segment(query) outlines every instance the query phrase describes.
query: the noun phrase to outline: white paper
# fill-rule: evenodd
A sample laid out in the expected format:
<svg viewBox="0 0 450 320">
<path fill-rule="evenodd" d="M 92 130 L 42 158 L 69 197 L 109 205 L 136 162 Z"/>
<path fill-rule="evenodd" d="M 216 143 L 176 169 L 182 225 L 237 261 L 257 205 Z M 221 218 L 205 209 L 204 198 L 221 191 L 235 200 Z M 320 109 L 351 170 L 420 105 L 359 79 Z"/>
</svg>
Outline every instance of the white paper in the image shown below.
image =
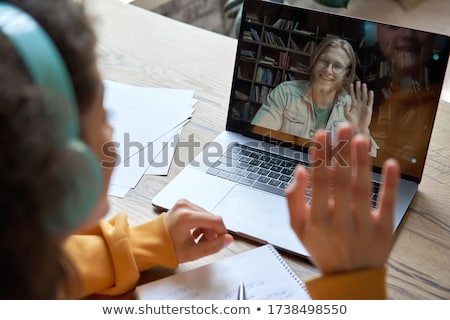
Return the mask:
<svg viewBox="0 0 450 320">
<path fill-rule="evenodd" d="M 278 253 L 272 245 L 264 245 L 195 269 L 180 273 L 136 287 L 136 292 L 139 299 L 158 300 L 236 300 L 240 281 L 244 283 L 247 300 L 305 300 L 310 299 L 303 282 L 299 279 Z"/>
<path fill-rule="evenodd" d="M 162 175 L 167 174 L 171 164 L 181 129 L 189 120 L 195 110 L 194 106 L 197 102 L 193 97 L 194 91 L 185 89 L 151 88 L 139 87 L 107 80 L 104 80 L 105 91 L 104 96 L 104 105 L 107 111 L 109 121 L 114 129 L 113 136 L 113 141 L 116 147 L 117 157 L 117 163 L 112 175 L 110 188 L 108 194 L 113 196 L 122 197 L 127 193 L 129 189 L 135 187 L 144 174 L 157 174 Z M 161 163 L 164 159 L 168 163 Z"/>
<path fill-rule="evenodd" d="M 128 187 L 111 184 L 110 183 L 107 193 L 108 195 L 121 198 L 125 197 L 127 193 L 132 189 Z"/>
<path fill-rule="evenodd" d="M 155 147 L 157 146 L 162 148 L 160 152 L 155 155 L 153 160 L 148 167 L 145 174 L 152 175 L 167 175 L 174 156 L 176 147 L 178 143 L 182 128 L 187 122 L 176 128 L 164 136 L 155 143 Z"/>
<path fill-rule="evenodd" d="M 122 141 L 125 134 L 129 134 L 130 139 L 144 145 L 153 141 L 191 116 L 194 90 L 158 88 L 150 88 L 138 87 L 106 80 L 104 80 L 104 106 L 112 115 L 109 119 L 114 129 L 114 138 L 119 139 L 116 141 Z"/>
</svg>

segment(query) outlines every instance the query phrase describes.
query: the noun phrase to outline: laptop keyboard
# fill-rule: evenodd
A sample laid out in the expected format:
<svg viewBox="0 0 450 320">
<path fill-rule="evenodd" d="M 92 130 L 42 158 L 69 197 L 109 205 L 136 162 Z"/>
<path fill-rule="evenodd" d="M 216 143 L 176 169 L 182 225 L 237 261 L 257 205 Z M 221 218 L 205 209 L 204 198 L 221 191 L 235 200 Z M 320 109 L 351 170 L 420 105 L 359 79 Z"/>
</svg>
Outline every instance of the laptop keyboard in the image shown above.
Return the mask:
<svg viewBox="0 0 450 320">
<path fill-rule="evenodd" d="M 284 190 L 292 180 L 294 171 L 297 166 L 301 164 L 307 167 L 308 163 L 275 154 L 248 146 L 236 143 L 224 153 L 222 157 L 213 164 L 207 171 L 207 173 L 230 181 L 278 195 L 284 196 Z M 376 205 L 380 183 L 373 181 L 372 208 Z M 307 203 L 309 203 L 311 194 L 310 184 L 307 188 L 305 196 Z"/>
<path fill-rule="evenodd" d="M 286 157 L 240 144 L 235 144 L 225 152 L 221 158 L 210 168 L 207 171 L 207 173 L 235 182 L 264 191 L 279 195 L 284 196 L 284 191 L 287 186 L 292 180 L 294 171 L 297 165 L 302 164 L 307 165 L 306 163 Z"/>
</svg>

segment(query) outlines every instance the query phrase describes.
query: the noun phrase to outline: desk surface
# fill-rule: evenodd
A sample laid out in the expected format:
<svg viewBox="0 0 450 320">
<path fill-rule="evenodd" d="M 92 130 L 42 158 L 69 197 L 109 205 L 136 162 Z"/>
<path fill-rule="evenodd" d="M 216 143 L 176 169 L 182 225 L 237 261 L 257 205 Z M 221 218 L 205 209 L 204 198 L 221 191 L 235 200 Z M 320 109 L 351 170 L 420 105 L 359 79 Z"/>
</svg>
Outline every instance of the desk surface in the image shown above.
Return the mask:
<svg viewBox="0 0 450 320">
<path fill-rule="evenodd" d="M 99 39 L 99 63 L 103 78 L 119 81 L 136 85 L 193 89 L 199 102 L 190 124 L 183 129 L 181 141 L 186 141 L 189 134 L 194 134 L 196 140 L 201 142 L 201 146 L 214 138 L 224 129 L 237 42 L 233 39 L 172 20 L 134 6 L 126 5 L 116 0 L 89 0 L 88 7 L 93 16 Z M 447 125 L 450 121 L 450 103 L 441 102 L 434 130 L 423 179 L 413 203 L 401 226 L 394 243 L 388 264 L 388 296 L 392 299 L 450 299 L 450 167 L 448 160 L 450 156 L 449 133 Z M 144 176 L 136 188 L 123 199 L 111 198 L 111 215 L 121 212 L 128 212 L 132 226 L 154 218 L 157 214 L 151 206 L 151 198 L 160 190 L 182 169 L 182 165 L 173 164 L 168 176 Z M 256 245 L 237 238 L 229 247 L 216 254 L 193 262 L 182 264 L 176 272 L 187 270 L 240 252 Z M 307 260 L 294 256 L 282 255 L 303 281 L 319 273 Z M 172 271 L 155 269 L 143 273 L 141 282 L 146 282 L 168 274 Z M 193 157 L 184 150 L 178 150 L 176 158 L 186 164 Z M 200 152 L 200 147 L 194 151 L 194 156 Z"/>
</svg>

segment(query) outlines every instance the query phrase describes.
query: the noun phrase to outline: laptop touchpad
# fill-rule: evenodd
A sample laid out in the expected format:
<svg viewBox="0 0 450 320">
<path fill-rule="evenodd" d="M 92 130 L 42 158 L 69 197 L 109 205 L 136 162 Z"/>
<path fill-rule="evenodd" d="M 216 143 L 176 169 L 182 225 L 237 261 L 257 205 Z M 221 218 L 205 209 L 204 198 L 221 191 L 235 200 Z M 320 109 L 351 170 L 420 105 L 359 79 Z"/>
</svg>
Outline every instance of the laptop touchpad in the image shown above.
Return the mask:
<svg viewBox="0 0 450 320">
<path fill-rule="evenodd" d="M 153 205 L 158 207 L 167 209 L 172 207 L 176 201 L 182 198 L 186 199 L 192 202 L 210 212 L 226 195 L 233 187 L 235 183 L 212 176 L 190 167 L 186 167 L 180 172 L 178 176 L 174 179 L 156 196 L 152 200 Z"/>
<path fill-rule="evenodd" d="M 229 230 L 240 233 L 245 237 L 264 243 L 270 243 L 277 247 L 282 248 L 297 254 L 307 255 L 306 251 L 290 227 L 290 223 L 286 199 L 282 197 L 237 185 L 230 192 L 219 204 L 212 212 L 223 217 L 225 225 Z"/>
</svg>

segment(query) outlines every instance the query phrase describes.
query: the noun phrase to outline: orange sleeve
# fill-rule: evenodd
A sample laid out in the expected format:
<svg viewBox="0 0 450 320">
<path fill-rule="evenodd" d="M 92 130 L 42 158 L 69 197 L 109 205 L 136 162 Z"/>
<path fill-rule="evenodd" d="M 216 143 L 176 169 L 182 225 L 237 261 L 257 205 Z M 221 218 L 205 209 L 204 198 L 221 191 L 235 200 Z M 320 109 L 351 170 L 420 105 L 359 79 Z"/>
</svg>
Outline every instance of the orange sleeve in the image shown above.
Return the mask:
<svg viewBox="0 0 450 320">
<path fill-rule="evenodd" d="M 78 271 L 81 281 L 83 297 L 94 293 L 106 295 L 116 295 L 124 293 L 134 288 L 140 276 L 141 271 L 157 266 L 176 268 L 178 264 L 174 248 L 168 231 L 164 214 L 150 221 L 132 228 L 128 223 L 128 216 L 124 214 L 119 214 L 109 221 L 102 220 L 97 227 L 84 234 L 69 236 L 65 243 L 65 249 L 69 257 Z"/>
<path fill-rule="evenodd" d="M 351 272 L 321 276 L 313 279 L 306 282 L 307 289 L 312 299 L 323 300 L 350 300 L 354 299 L 359 300 L 379 300 L 386 299 L 386 286 L 385 281 L 386 273 L 386 269 L 383 265 L 382 267 Z"/>
</svg>

